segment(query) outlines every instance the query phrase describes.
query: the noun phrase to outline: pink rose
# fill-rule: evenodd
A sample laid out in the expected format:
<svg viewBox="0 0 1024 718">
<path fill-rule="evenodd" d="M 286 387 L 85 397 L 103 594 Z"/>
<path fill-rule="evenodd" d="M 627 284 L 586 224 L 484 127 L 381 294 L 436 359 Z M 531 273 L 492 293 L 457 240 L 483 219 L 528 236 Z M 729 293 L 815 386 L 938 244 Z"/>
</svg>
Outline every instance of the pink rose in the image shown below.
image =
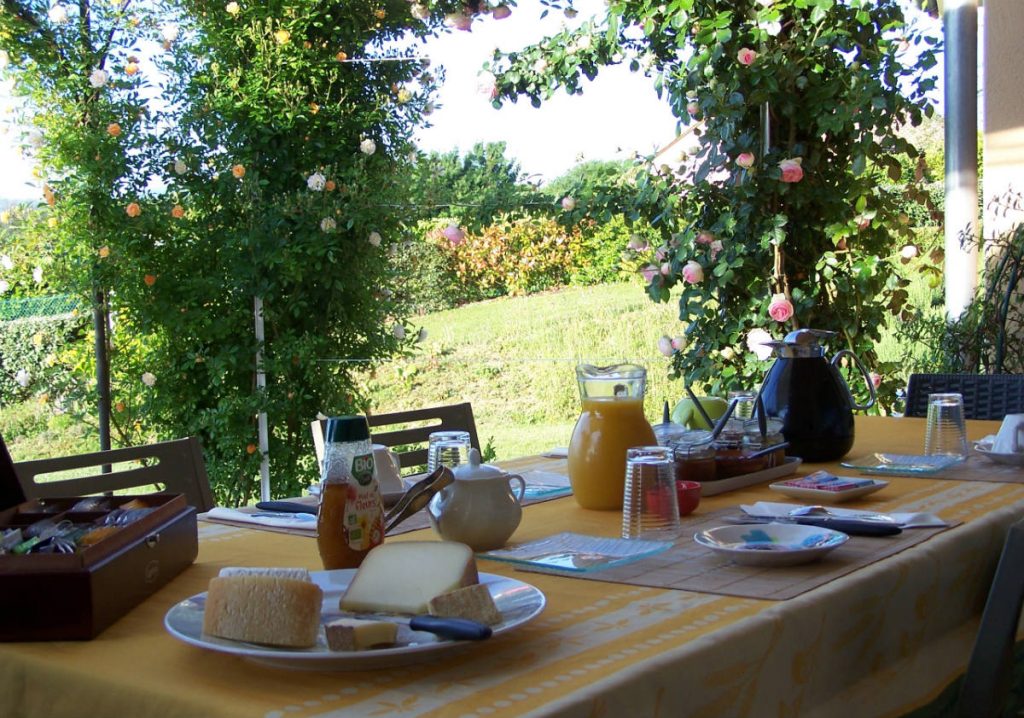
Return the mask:
<svg viewBox="0 0 1024 718">
<path fill-rule="evenodd" d="M 671 339 L 671 345 L 674 350 L 678 351 L 682 351 L 686 346 L 686 340 L 684 336 L 678 335 Z"/>
<path fill-rule="evenodd" d="M 908 260 L 912 259 L 918 256 L 918 249 L 915 245 L 907 245 L 902 248 L 900 253 L 902 258 Z"/>
<path fill-rule="evenodd" d="M 457 224 L 450 224 L 443 230 L 442 234 L 453 246 L 457 246 L 463 242 L 465 238 L 465 233 Z"/>
<path fill-rule="evenodd" d="M 648 248 L 648 244 L 646 240 L 636 235 L 632 235 L 627 245 L 630 250 L 637 251 L 643 251 Z"/>
<path fill-rule="evenodd" d="M 564 211 L 570 212 L 574 210 L 577 204 L 575 199 L 570 196 L 565 196 L 561 201 L 561 205 Z"/>
<path fill-rule="evenodd" d="M 702 266 L 694 260 L 690 260 L 682 267 L 682 276 L 685 282 L 689 284 L 694 284 L 702 282 L 704 278 L 704 274 Z"/>
<path fill-rule="evenodd" d="M 640 271 L 646 282 L 650 283 L 659 274 L 659 268 L 655 265 L 648 264 L 641 268 Z"/>
<path fill-rule="evenodd" d="M 700 231 L 697 235 L 695 239 L 695 244 L 706 245 L 710 245 L 715 239 L 714 235 L 710 232 L 704 231 Z"/>
<path fill-rule="evenodd" d="M 511 15 L 511 9 L 505 5 L 501 5 L 496 7 L 492 11 L 492 17 L 497 20 L 505 19 Z"/>
<path fill-rule="evenodd" d="M 754 154 L 749 152 L 744 152 L 737 156 L 736 160 L 736 164 L 744 169 L 748 169 L 753 166 L 755 159 Z"/>
<path fill-rule="evenodd" d="M 869 377 L 874 388 L 879 388 L 882 382 L 882 376 L 875 372 L 870 372 Z"/>
<path fill-rule="evenodd" d="M 452 13 L 445 16 L 445 21 L 449 26 L 462 31 L 471 31 L 472 18 L 462 13 Z"/>
<path fill-rule="evenodd" d="M 655 251 L 655 260 L 659 262 L 663 262 L 667 255 L 667 249 L 663 247 L 660 248 Z"/>
<path fill-rule="evenodd" d="M 803 179 L 804 173 L 802 169 L 802 157 L 787 159 L 783 160 L 778 164 L 782 174 L 781 181 L 785 183 L 795 183 L 799 182 Z"/>
<path fill-rule="evenodd" d="M 671 357 L 675 350 L 672 345 L 672 339 L 666 335 L 662 335 L 658 341 L 658 348 L 660 353 L 667 357 Z"/>
<path fill-rule="evenodd" d="M 713 262 L 717 257 L 717 255 L 721 252 L 723 248 L 723 244 L 721 240 L 715 240 L 709 245 L 710 255 Z"/>
<path fill-rule="evenodd" d="M 784 322 L 790 319 L 794 313 L 794 308 L 791 302 L 781 292 L 773 295 L 769 305 L 768 312 L 769 316 L 774 320 L 778 322 Z"/>
<path fill-rule="evenodd" d="M 692 117 L 694 117 L 699 113 L 700 109 L 699 104 L 696 100 L 692 100 L 687 103 L 686 108 L 687 113 Z"/>
<path fill-rule="evenodd" d="M 664 276 L 668 276 L 671 272 L 671 264 L 665 261 L 660 267 L 660 273 Z"/>
<path fill-rule="evenodd" d="M 758 53 L 751 49 L 745 47 L 740 49 L 737 55 L 737 59 L 740 64 L 748 66 L 754 63 L 758 55 Z"/>
</svg>

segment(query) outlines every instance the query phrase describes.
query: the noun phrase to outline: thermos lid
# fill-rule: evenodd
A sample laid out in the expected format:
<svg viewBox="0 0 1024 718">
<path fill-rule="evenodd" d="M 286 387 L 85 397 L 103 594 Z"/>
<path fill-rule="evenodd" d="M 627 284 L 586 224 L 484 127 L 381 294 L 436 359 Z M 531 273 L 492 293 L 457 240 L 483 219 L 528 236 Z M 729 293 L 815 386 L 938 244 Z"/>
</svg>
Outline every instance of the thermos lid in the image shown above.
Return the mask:
<svg viewBox="0 0 1024 718">
<path fill-rule="evenodd" d="M 797 329 L 786 335 L 783 341 L 765 342 L 765 344 L 773 347 L 779 357 L 794 358 L 811 358 L 824 357 L 826 349 L 818 342 L 834 337 L 837 333 L 833 331 L 810 329 Z"/>
<path fill-rule="evenodd" d="M 332 417 L 327 419 L 327 424 L 325 432 L 325 441 L 329 443 L 337 443 L 368 440 L 370 435 L 367 421 L 365 417 L 360 415 Z"/>
</svg>

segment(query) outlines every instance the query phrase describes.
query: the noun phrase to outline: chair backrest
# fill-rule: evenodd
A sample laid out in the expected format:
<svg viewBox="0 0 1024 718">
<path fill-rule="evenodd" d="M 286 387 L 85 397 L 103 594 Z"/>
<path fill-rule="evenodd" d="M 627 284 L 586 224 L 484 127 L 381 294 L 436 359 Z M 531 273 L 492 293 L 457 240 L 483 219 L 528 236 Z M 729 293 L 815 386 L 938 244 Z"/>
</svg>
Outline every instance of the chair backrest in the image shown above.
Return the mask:
<svg viewBox="0 0 1024 718">
<path fill-rule="evenodd" d="M 994 718 L 1001 715 L 1013 681 L 1015 640 L 1024 597 L 1024 520 L 1010 527 L 991 586 L 975 641 L 960 691 L 956 713 L 957 718 Z"/>
<path fill-rule="evenodd" d="M 979 375 L 971 374 L 911 374 L 908 383 L 905 416 L 922 417 L 927 415 L 928 395 L 932 393 L 959 393 L 964 396 L 965 419 L 977 419 L 1000 420 L 1008 413 L 1024 413 L 1024 375 L 1002 374 Z"/>
<path fill-rule="evenodd" d="M 25 461 L 14 464 L 23 493 L 27 499 L 92 495 L 132 489 L 141 489 L 136 493 L 162 491 L 184 494 L 188 503 L 201 512 L 213 508 L 214 503 L 198 438 L 191 437 L 183 439 L 70 456 Z M 144 465 L 108 473 L 97 473 L 71 478 L 56 477 L 50 480 L 41 477 L 47 474 L 140 461 L 145 460 Z"/>
<path fill-rule="evenodd" d="M 373 442 L 392 447 L 407 447 L 400 451 L 396 450 L 402 468 L 427 465 L 427 442 L 430 432 L 446 430 L 463 430 L 470 434 L 471 445 L 479 450 L 480 446 L 471 405 L 467 402 L 453 405 L 447 405 L 383 414 L 373 414 L 367 416 Z M 318 465 L 322 463 L 326 418 L 312 422 L 311 426 Z"/>
</svg>

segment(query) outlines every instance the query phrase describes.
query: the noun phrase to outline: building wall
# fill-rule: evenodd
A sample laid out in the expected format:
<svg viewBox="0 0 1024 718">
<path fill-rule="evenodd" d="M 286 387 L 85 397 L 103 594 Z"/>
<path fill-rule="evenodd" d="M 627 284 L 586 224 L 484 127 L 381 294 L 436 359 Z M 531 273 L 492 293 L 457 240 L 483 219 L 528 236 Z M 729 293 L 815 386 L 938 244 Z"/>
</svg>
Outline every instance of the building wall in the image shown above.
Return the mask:
<svg viewBox="0 0 1024 718">
<path fill-rule="evenodd" d="M 986 0 L 984 4 L 983 58 L 984 62 L 983 94 L 984 98 L 983 130 L 984 134 L 983 215 L 983 237 L 992 237 L 1016 223 L 1024 221 L 1024 208 L 1010 213 L 995 211 L 992 201 L 1007 194 L 1008 190 L 1024 193 L 1024 65 L 1021 61 L 1020 40 L 1024 27 L 1024 0 Z"/>
</svg>

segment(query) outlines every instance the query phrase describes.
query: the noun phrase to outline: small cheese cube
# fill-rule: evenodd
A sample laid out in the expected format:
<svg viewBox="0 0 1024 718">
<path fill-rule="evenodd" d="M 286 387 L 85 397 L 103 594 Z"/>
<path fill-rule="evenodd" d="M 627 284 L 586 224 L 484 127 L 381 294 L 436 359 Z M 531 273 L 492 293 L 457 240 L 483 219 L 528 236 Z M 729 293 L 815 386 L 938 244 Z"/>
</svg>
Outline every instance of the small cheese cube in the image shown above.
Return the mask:
<svg viewBox="0 0 1024 718">
<path fill-rule="evenodd" d="M 487 587 L 481 584 L 474 584 L 437 596 L 430 600 L 428 608 L 430 614 L 443 617 L 455 617 L 473 620 L 493 626 L 501 623 L 502 617 Z"/>
<path fill-rule="evenodd" d="M 397 636 L 397 624 L 391 622 L 348 618 L 342 618 L 325 624 L 325 633 L 329 648 L 333 651 L 348 651 L 363 650 L 378 645 L 395 643 Z"/>
</svg>

